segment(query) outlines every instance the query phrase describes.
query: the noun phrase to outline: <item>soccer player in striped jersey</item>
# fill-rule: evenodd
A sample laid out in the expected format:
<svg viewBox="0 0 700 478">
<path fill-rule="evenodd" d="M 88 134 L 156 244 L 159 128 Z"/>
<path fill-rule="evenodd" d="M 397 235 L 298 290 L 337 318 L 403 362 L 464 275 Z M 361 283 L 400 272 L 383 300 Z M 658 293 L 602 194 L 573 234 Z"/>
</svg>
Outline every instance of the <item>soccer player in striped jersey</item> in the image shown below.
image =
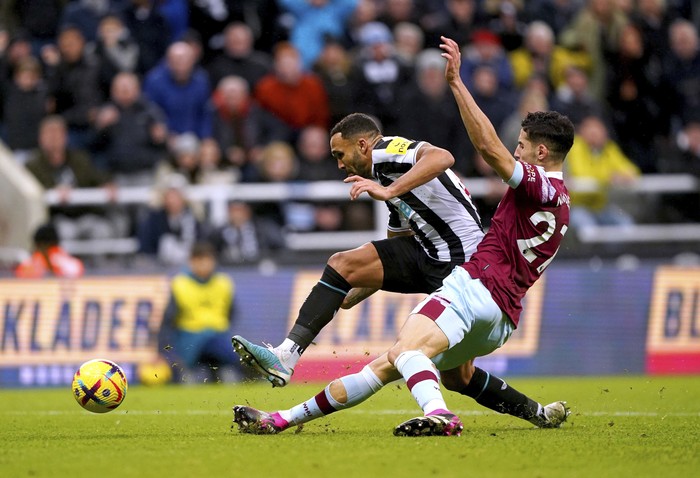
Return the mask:
<svg viewBox="0 0 700 478">
<path fill-rule="evenodd" d="M 330 322 L 340 307 L 350 308 L 379 289 L 402 293 L 429 293 L 437 289 L 452 269 L 469 258 L 483 237 L 481 221 L 470 195 L 455 173 L 449 169 L 455 161 L 451 153 L 428 143 L 395 136 L 383 136 L 375 121 L 368 115 L 354 112 L 338 122 L 331 131 L 330 147 L 339 168 L 347 172 L 346 182 L 351 183 L 350 196 L 353 200 L 365 192 L 376 200 L 385 201 L 390 211 L 387 238 L 362 245 L 356 249 L 332 254 L 321 277 L 301 307 L 295 324 L 282 344 L 274 348 L 257 345 L 236 334 L 232 339 L 234 348 L 245 362 L 258 371 L 275 386 L 285 386 L 289 381 L 297 361 L 326 324 Z"/>
<path fill-rule="evenodd" d="M 414 309 L 391 349 L 359 372 L 334 381 L 314 397 L 288 410 L 268 413 L 246 406 L 234 406 L 234 421 L 244 433 L 274 434 L 296 425 L 357 405 L 391 381 L 402 377 L 425 414 L 398 425 L 393 432 L 399 436 L 440 435 L 459 435 L 463 428 L 461 420 L 447 408 L 440 390 L 439 381 L 447 388 L 473 398 L 483 406 L 524 419 L 542 428 L 557 428 L 565 421 L 569 413 L 566 403 L 559 401 L 543 406 L 474 365 L 474 358 L 489 354 L 506 342 L 518 324 L 522 298 L 553 258 L 566 231 L 569 217 L 569 197 L 563 181 L 562 164 L 573 143 L 574 128 L 569 119 L 555 112 L 529 113 L 523 123 L 514 159 L 499 139 L 492 124 L 479 108 L 459 77 L 460 58 L 457 43 L 442 36 L 443 57 L 447 58 L 446 77 L 456 99 L 467 131 L 477 150 L 510 187 L 499 204 L 490 229 L 471 258 L 447 277 L 442 287 L 430 295 Z"/>
</svg>

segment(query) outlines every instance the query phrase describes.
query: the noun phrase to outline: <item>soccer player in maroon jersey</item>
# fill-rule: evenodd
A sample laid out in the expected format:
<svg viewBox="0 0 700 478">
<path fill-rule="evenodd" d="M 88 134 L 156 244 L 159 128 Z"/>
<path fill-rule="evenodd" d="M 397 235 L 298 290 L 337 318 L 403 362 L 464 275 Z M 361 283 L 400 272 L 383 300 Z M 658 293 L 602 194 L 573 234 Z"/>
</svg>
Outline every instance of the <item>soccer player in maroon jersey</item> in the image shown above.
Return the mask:
<svg viewBox="0 0 700 478">
<path fill-rule="evenodd" d="M 459 77 L 460 53 L 458 45 L 451 39 L 442 36 L 443 42 L 440 46 L 447 61 L 445 75 L 457 103 L 470 139 L 483 158 L 510 187 L 499 204 L 488 232 L 469 261 L 457 268 L 444 280 L 443 285 L 417 306 L 403 327 L 396 342 L 388 352 L 388 359 L 403 376 L 412 394 L 426 415 L 405 421 L 394 429 L 396 435 L 437 434 L 451 434 L 462 427 L 460 419 L 448 410 L 439 387 L 433 361 L 438 365 L 454 356 L 469 359 L 452 372 L 449 379 L 456 379 L 456 383 L 447 383 L 447 377 L 443 377 L 444 386 L 453 389 L 466 385 L 462 393 L 476 395 L 474 358 L 491 352 L 505 343 L 518 325 L 523 297 L 554 257 L 568 227 L 569 217 L 569 195 L 563 181 L 563 162 L 573 143 L 574 127 L 569 119 L 555 112 L 530 112 L 523 121 L 514 158 L 499 139 L 493 126 L 478 106 Z"/>
<path fill-rule="evenodd" d="M 394 435 L 459 435 L 463 427 L 461 420 L 449 411 L 441 394 L 439 380 L 449 389 L 471 397 L 488 408 L 525 419 L 540 427 L 559 427 L 570 413 L 564 401 L 543 406 L 507 385 L 504 381 L 474 366 L 474 358 L 489 354 L 504 344 L 517 326 L 521 310 L 521 299 L 553 258 L 566 231 L 569 217 L 569 197 L 563 182 L 562 163 L 573 143 L 574 129 L 569 119 L 555 112 L 533 112 L 524 119 L 514 159 L 499 139 L 492 124 L 479 108 L 459 77 L 460 58 L 457 43 L 443 36 L 443 56 L 447 61 L 445 75 L 457 102 L 468 133 L 476 149 L 510 187 L 500 203 L 488 232 L 469 261 L 455 269 L 445 280 L 442 287 L 430 295 L 414 309 L 391 349 L 359 372 L 334 381 L 316 396 L 288 410 L 268 414 L 246 406 L 234 406 L 234 421 L 244 433 L 276 434 L 289 427 L 359 404 L 386 384 L 403 376 L 413 396 L 424 411 L 424 415 L 404 422 L 395 428 Z"/>
</svg>

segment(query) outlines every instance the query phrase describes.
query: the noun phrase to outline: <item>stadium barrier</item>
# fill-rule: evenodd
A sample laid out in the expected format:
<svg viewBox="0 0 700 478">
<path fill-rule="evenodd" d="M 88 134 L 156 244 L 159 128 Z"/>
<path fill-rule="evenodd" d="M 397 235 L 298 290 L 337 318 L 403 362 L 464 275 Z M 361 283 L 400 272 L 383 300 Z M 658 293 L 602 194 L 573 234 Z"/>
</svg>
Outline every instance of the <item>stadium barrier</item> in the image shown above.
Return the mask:
<svg viewBox="0 0 700 478">
<path fill-rule="evenodd" d="M 337 181 L 320 181 L 308 183 L 243 183 L 231 185 L 195 185 L 187 188 L 186 195 L 189 200 L 203 205 L 208 212 L 208 219 L 215 226 L 225 223 L 227 203 L 232 200 L 240 200 L 248 202 L 303 201 L 321 202 L 328 201 L 349 201 L 348 193 L 350 185 Z M 610 243 L 636 243 L 683 242 L 700 241 L 700 226 L 694 225 L 660 224 L 636 224 L 625 228 L 603 227 L 581 228 L 576 233 L 579 241 L 587 244 Z M 384 237 L 386 233 L 387 209 L 382 202 L 374 202 L 374 230 L 364 231 L 310 232 L 286 232 L 287 247 L 293 250 L 315 250 L 352 248 L 368 241 Z M 641 176 L 636 182 L 613 190 L 614 195 L 626 198 L 628 202 L 635 203 L 638 196 L 648 196 L 666 193 L 679 194 L 697 193 L 700 189 L 700 181 L 690 174 L 654 174 Z M 134 254 L 139 247 L 133 238 L 116 238 L 107 246 L 91 241 L 75 241 L 65 245 L 71 253 L 81 255 L 101 254 L 106 249 L 115 254 Z M 154 202 L 158 190 L 148 187 L 125 187 L 119 189 L 114 200 L 118 204 L 148 204 Z M 73 191 L 67 204 L 80 205 L 106 205 L 111 199 L 107 190 L 100 188 L 86 188 Z M 491 181 L 483 178 L 470 178 L 463 181 L 465 186 L 474 197 L 482 197 L 491 193 Z M 584 180 L 571 180 L 569 189 L 584 192 L 594 191 L 597 187 L 595 182 Z M 50 190 L 45 193 L 44 200 L 47 206 L 56 205 L 61 200 L 58 191 Z M 367 195 L 362 195 L 359 200 L 372 201 Z"/>
<path fill-rule="evenodd" d="M 644 261 L 634 270 L 620 270 L 608 265 L 596 269 L 580 262 L 555 261 L 527 295 L 521 325 L 504 347 L 490 356 L 477 359 L 483 368 L 505 376 L 700 373 L 700 267 L 675 267 Z M 123 365 L 132 382 L 136 382 L 138 365 L 150 363 L 158 356 L 156 339 L 168 295 L 168 276 L 136 276 L 90 277 L 76 280 L 0 280 L 0 387 L 62 386 L 69 383 L 78 364 L 93 358 L 107 358 Z M 423 296 L 379 292 L 351 310 L 342 310 L 308 350 L 295 372 L 295 380 L 324 381 L 357 370 L 391 345 L 406 317 Z M 280 343 L 295 320 L 298 308 L 321 274 L 321 269 L 286 268 L 267 274 L 254 269 L 227 269 L 237 286 L 237 315 L 231 330 L 252 340 Z"/>
</svg>

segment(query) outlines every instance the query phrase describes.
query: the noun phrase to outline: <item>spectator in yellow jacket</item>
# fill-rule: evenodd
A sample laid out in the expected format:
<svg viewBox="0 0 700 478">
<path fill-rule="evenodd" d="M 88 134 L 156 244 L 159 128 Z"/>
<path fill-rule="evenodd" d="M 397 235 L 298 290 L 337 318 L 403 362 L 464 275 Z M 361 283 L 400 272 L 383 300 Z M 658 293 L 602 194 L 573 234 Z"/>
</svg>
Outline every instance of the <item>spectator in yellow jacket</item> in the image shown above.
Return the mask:
<svg viewBox="0 0 700 478">
<path fill-rule="evenodd" d="M 513 72 L 515 85 L 518 89 L 522 89 L 533 75 L 547 78 L 551 89 L 555 90 L 564 83 L 566 70 L 571 66 L 575 66 L 585 71 L 589 71 L 591 64 L 590 56 L 586 52 L 569 50 L 555 44 L 554 34 L 550 26 L 541 21 L 533 21 L 527 28 L 525 35 L 524 45 L 509 54 L 509 58 Z"/>
<path fill-rule="evenodd" d="M 591 225 L 628 225 L 633 223 L 633 218 L 616 204 L 610 202 L 608 192 L 611 187 L 622 186 L 632 183 L 640 174 L 639 168 L 625 155 L 617 144 L 609 138 L 607 127 L 599 117 L 591 116 L 583 119 L 580 125 L 573 145 L 565 162 L 568 175 L 574 185 L 571 189 L 571 209 L 570 224 L 574 227 L 583 227 Z M 576 192 L 576 183 L 588 189 Z"/>
<path fill-rule="evenodd" d="M 196 374 L 198 367 L 208 367 L 211 375 L 216 381 L 236 376 L 237 372 L 233 367 L 238 365 L 238 359 L 231 347 L 229 328 L 233 315 L 235 285 L 228 275 L 216 271 L 217 263 L 214 247 L 209 243 L 199 242 L 192 247 L 189 262 L 189 269 L 173 277 L 171 281 L 171 296 L 165 312 L 159 336 L 159 346 L 161 351 L 172 364 L 176 372 L 182 370 L 184 380 L 191 380 L 187 375 Z"/>
</svg>

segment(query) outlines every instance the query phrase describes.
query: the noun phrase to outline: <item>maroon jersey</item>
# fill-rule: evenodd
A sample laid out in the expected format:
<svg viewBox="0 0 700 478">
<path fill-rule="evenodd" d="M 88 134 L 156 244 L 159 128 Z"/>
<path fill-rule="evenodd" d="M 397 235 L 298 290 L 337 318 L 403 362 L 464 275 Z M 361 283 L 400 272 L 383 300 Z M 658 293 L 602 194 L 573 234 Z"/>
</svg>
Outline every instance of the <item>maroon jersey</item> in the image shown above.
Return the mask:
<svg viewBox="0 0 700 478">
<path fill-rule="evenodd" d="M 500 308 L 517 327 L 522 309 L 521 301 L 528 290 L 555 256 L 569 223 L 569 197 L 561 172 L 547 172 L 540 167 L 517 161 L 513 177 L 509 182 L 510 187 L 500 202 L 492 220 L 491 227 L 469 261 L 463 265 L 472 278 L 479 278 Z"/>
</svg>

